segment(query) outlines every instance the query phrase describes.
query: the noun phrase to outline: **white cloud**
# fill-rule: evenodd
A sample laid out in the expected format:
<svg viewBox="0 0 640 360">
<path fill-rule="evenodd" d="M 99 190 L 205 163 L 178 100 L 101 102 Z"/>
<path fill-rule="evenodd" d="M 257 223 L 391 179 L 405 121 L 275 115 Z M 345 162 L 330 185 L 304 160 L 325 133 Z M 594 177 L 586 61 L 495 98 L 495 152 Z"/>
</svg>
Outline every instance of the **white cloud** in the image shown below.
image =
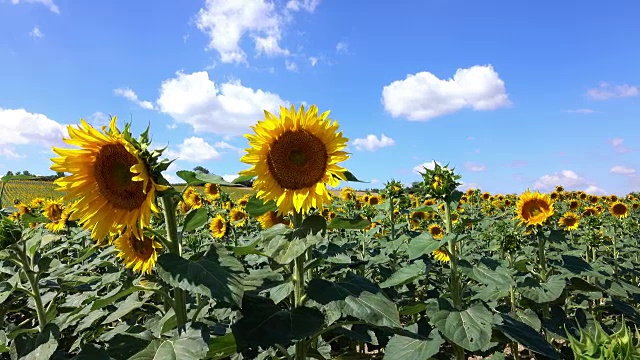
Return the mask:
<svg viewBox="0 0 640 360">
<path fill-rule="evenodd" d="M 246 63 L 246 53 L 240 46 L 240 41 L 245 35 L 249 35 L 254 41 L 256 50 L 260 53 L 273 56 L 278 55 L 288 55 L 289 51 L 281 48 L 279 42 L 282 36 L 282 28 L 286 19 L 278 13 L 273 2 L 263 0 L 206 0 L 204 7 L 200 9 L 196 19 L 196 27 L 208 35 L 209 39 L 208 49 L 217 51 L 220 55 L 220 61 L 224 63 Z M 295 2 L 291 7 L 311 5 L 306 2 L 302 3 Z"/>
<path fill-rule="evenodd" d="M 309 13 L 313 13 L 318 5 L 320 4 L 320 0 L 289 0 L 286 5 L 286 9 L 293 11 L 300 11 L 298 10 L 303 9 Z"/>
<path fill-rule="evenodd" d="M 177 162 L 172 162 L 168 167 L 166 171 L 162 174 L 165 179 L 171 184 L 184 183 L 185 181 L 176 175 L 175 175 L 177 171 L 181 170 L 180 169 L 176 163 Z"/>
<path fill-rule="evenodd" d="M 612 146 L 614 151 L 620 153 L 627 153 L 632 151 L 632 150 L 624 146 L 624 139 L 622 138 L 615 138 L 610 141 L 610 143 Z"/>
<path fill-rule="evenodd" d="M 232 145 L 224 141 L 219 141 L 214 144 L 214 147 L 218 149 L 224 149 L 231 150 L 235 152 L 239 155 L 243 155 L 245 151 L 245 150 Z"/>
<path fill-rule="evenodd" d="M 15 5 L 21 3 L 32 3 L 41 4 L 48 8 L 50 11 L 56 14 L 60 14 L 60 11 L 58 7 L 53 1 L 54 0 L 11 0 L 11 3 Z"/>
<path fill-rule="evenodd" d="M 100 127 L 109 125 L 111 118 L 109 115 L 99 111 L 95 112 L 87 119 L 86 119 L 90 124 L 97 128 L 101 128 Z"/>
<path fill-rule="evenodd" d="M 582 177 L 570 170 L 562 170 L 562 171 L 551 174 L 544 175 L 534 182 L 534 188 L 542 191 L 549 191 L 555 188 L 555 186 L 560 185 L 569 190 L 582 190 L 586 191 L 587 188 L 596 189 L 597 187 L 594 183 Z"/>
<path fill-rule="evenodd" d="M 312 67 L 317 65 L 315 64 L 317 64 L 319 59 L 317 58 L 319 57 L 309 57 L 308 59 Z"/>
<path fill-rule="evenodd" d="M 595 110 L 587 108 L 583 108 L 579 109 L 567 110 L 566 112 L 570 113 L 585 114 L 591 114 L 596 112 Z"/>
<path fill-rule="evenodd" d="M 348 43 L 343 41 L 340 41 L 336 46 L 336 52 L 339 54 L 344 54 L 348 53 Z"/>
<path fill-rule="evenodd" d="M 44 37 L 44 35 L 41 31 L 38 26 L 34 26 L 34 27 L 29 34 L 30 34 L 31 37 L 36 38 L 40 38 Z"/>
<path fill-rule="evenodd" d="M 114 90 L 114 94 L 125 98 L 141 107 L 145 109 L 151 110 L 154 108 L 152 103 L 149 101 L 143 101 L 139 99 L 137 95 L 132 89 L 128 88 L 118 88 Z"/>
<path fill-rule="evenodd" d="M 196 133 L 203 132 L 211 132 L 225 135 L 238 135 L 243 134 L 250 130 L 249 126 L 253 125 L 260 119 L 264 117 L 263 113 L 264 109 L 273 113 L 277 112 L 280 105 L 289 107 L 290 103 L 285 101 L 275 94 L 261 90 L 255 90 L 244 86 L 238 81 L 227 82 L 217 86 L 209 77 L 208 73 L 204 71 L 190 74 L 178 72 L 175 77 L 164 81 L 161 86 L 160 93 L 157 103 L 160 111 L 169 115 L 177 122 L 191 125 Z"/>
<path fill-rule="evenodd" d="M 395 141 L 391 138 L 383 134 L 381 136 L 379 140 L 376 135 L 370 134 L 365 138 L 357 138 L 352 142 L 356 149 L 361 151 L 365 150 L 370 151 L 375 151 L 382 148 L 395 145 Z"/>
<path fill-rule="evenodd" d="M 296 63 L 291 61 L 285 60 L 285 65 L 287 70 L 289 71 L 296 72 L 298 71 L 298 67 Z"/>
<path fill-rule="evenodd" d="M 220 153 L 211 145 L 202 138 L 196 137 L 185 138 L 182 144 L 178 145 L 178 151 L 168 150 L 167 149 L 166 156 L 170 158 L 177 158 L 178 160 L 196 163 L 211 160 L 216 160 L 221 158 Z"/>
<path fill-rule="evenodd" d="M 456 188 L 461 191 L 465 191 L 468 189 L 480 189 L 480 186 L 476 183 L 467 183 L 460 181 L 461 184 Z"/>
<path fill-rule="evenodd" d="M 465 167 L 468 171 L 475 172 L 482 172 L 487 170 L 486 166 L 484 165 L 472 162 L 467 162 L 466 164 L 465 162 Z"/>
<path fill-rule="evenodd" d="M 442 165 L 441 163 L 434 160 L 433 160 L 429 162 L 425 162 L 414 167 L 413 170 L 415 173 L 424 172 L 424 168 L 431 170 L 435 169 L 435 165 L 437 164 L 441 166 Z"/>
<path fill-rule="evenodd" d="M 239 175 L 237 174 L 226 174 L 222 175 L 222 177 L 225 181 L 230 182 L 231 182 L 237 178 L 238 178 Z"/>
<path fill-rule="evenodd" d="M 616 165 L 618 166 L 615 166 L 610 169 L 610 173 L 614 174 L 623 175 L 634 175 L 636 172 L 636 170 L 632 168 L 625 167 L 620 165 Z"/>
<path fill-rule="evenodd" d="M 613 86 L 605 82 L 601 82 L 598 87 L 587 90 L 587 96 L 594 100 L 606 100 L 612 98 L 618 98 L 631 97 L 640 95 L 640 88 L 636 86 L 632 86 L 627 84 Z"/>
<path fill-rule="evenodd" d="M 68 134 L 65 126 L 53 120 L 42 114 L 28 112 L 24 109 L 6 109 L 0 108 L 0 144 L 0 156 L 17 158 L 26 156 L 15 148 L 15 146 L 26 145 L 37 145 L 47 148 L 53 146 L 58 146 L 63 145 L 62 138 Z"/>
<path fill-rule="evenodd" d="M 444 80 L 440 79 L 430 72 L 422 72 L 407 75 L 406 79 L 394 81 L 382 89 L 382 100 L 385 110 L 395 117 L 404 117 L 412 121 L 425 121 L 439 116 L 456 112 L 464 108 L 471 108 L 478 111 L 492 110 L 511 105 L 503 82 L 491 65 L 483 66 L 478 65 L 465 69 L 458 69 L 451 79 Z"/>
<path fill-rule="evenodd" d="M 585 190 L 584 189 L 585 193 L 592 195 L 606 195 L 607 193 L 608 192 L 599 187 L 594 185 L 590 185 Z"/>
</svg>

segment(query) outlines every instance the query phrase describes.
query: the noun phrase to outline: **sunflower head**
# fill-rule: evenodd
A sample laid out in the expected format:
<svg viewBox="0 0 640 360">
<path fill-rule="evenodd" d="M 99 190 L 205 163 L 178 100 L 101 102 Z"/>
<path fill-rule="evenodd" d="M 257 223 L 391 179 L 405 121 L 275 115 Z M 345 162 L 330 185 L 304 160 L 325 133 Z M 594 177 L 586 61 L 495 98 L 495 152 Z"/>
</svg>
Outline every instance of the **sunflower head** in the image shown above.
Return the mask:
<svg viewBox="0 0 640 360">
<path fill-rule="evenodd" d="M 520 197 L 517 203 L 517 216 L 521 221 L 523 223 L 527 225 L 542 225 L 548 218 L 554 214 L 554 206 L 549 195 L 544 195 L 536 191 L 532 193 L 529 189 L 520 196 Z"/>
<path fill-rule="evenodd" d="M 157 260 L 158 250 L 163 247 L 151 237 L 145 236 L 141 239 L 136 237 L 131 231 L 118 236 L 113 243 L 119 252 L 117 256 L 122 260 L 126 268 L 131 268 L 134 272 L 150 274 Z"/>
<path fill-rule="evenodd" d="M 398 181 L 392 179 L 385 184 L 385 190 L 384 188 L 383 194 L 391 198 L 396 198 L 400 196 L 402 194 L 403 188 L 402 184 Z"/>
<path fill-rule="evenodd" d="M 581 217 L 593 216 L 597 215 L 598 211 L 593 207 L 588 207 L 584 209 L 581 215 L 583 216 Z"/>
<path fill-rule="evenodd" d="M 558 185 L 555 187 L 555 191 L 558 193 L 562 193 L 564 191 L 564 187 L 560 185 Z"/>
<path fill-rule="evenodd" d="M 481 196 L 483 200 L 487 201 L 490 200 L 491 196 L 491 194 L 487 192 L 483 192 Z"/>
<path fill-rule="evenodd" d="M 442 227 L 437 224 L 432 224 L 428 226 L 427 231 L 436 239 L 440 239 L 444 238 L 444 231 Z"/>
<path fill-rule="evenodd" d="M 227 224 L 226 220 L 223 215 L 219 213 L 210 221 L 209 228 L 211 233 L 214 238 L 219 239 L 223 238 L 227 231 Z"/>
<path fill-rule="evenodd" d="M 30 204 L 32 208 L 38 208 L 44 205 L 45 201 L 47 201 L 43 198 L 41 197 L 37 197 L 32 199 Z"/>
<path fill-rule="evenodd" d="M 572 210 L 576 210 L 580 205 L 579 201 L 574 199 L 569 201 L 569 209 Z"/>
<path fill-rule="evenodd" d="M 462 184 L 456 181 L 462 177 L 455 173 L 453 168 L 449 169 L 447 165 L 441 166 L 436 162 L 434 160 L 434 169 L 432 170 L 424 167 L 424 173 L 419 173 L 423 178 L 423 188 L 426 194 L 431 197 L 448 200 L 456 190 L 456 188 Z"/>
<path fill-rule="evenodd" d="M 346 187 L 342 189 L 340 193 L 341 197 L 344 201 L 353 200 L 355 197 L 355 192 L 353 188 L 349 187 Z"/>
<path fill-rule="evenodd" d="M 375 195 L 371 195 L 368 200 L 369 205 L 378 205 L 380 203 L 380 199 L 379 197 Z"/>
<path fill-rule="evenodd" d="M 261 224 L 262 229 L 267 229 L 272 227 L 278 224 L 284 224 L 288 226 L 290 225 L 290 221 L 284 218 L 283 216 L 279 215 L 277 211 L 269 211 L 262 215 L 257 217 L 258 222 Z M 324 208 L 323 213 L 324 216 L 324 210 L 327 210 L 325 218 L 329 218 L 329 209 Z"/>
<path fill-rule="evenodd" d="M 577 229 L 579 224 L 579 219 L 578 215 L 572 212 L 567 212 L 563 214 L 563 215 L 559 220 L 559 225 L 563 228 L 568 231 L 572 231 Z"/>
<path fill-rule="evenodd" d="M 208 183 L 204 185 L 204 193 L 210 200 L 214 200 L 214 201 L 220 198 L 220 189 L 218 185 L 216 184 Z"/>
<path fill-rule="evenodd" d="M 72 174 L 55 180 L 58 190 L 65 192 L 64 199 L 68 202 L 79 199 L 72 207 L 71 220 L 78 220 L 83 227 L 91 230 L 93 239 L 102 240 L 110 234 L 120 233 L 126 229 L 138 238 L 143 238 L 143 228 L 150 225 L 151 212 L 159 212 L 156 203 L 156 193 L 169 189 L 168 183 L 161 174 L 170 164 L 168 160 L 157 161 L 163 150 L 149 151 L 148 128 L 138 139 L 134 139 L 130 131 L 130 124 L 126 124 L 122 132 L 116 126 L 116 118 L 112 117 L 108 128 L 103 126 L 102 133 L 82 119 L 79 127 L 67 126 L 69 137 L 63 139 L 67 144 L 79 147 L 79 149 L 52 148 L 59 157 L 52 159 L 53 163 L 52 170 Z"/>
<path fill-rule="evenodd" d="M 312 105 L 306 112 L 303 105 L 298 112 L 292 104 L 291 110 L 281 107 L 279 118 L 265 110 L 265 119 L 253 126 L 255 133 L 246 135 L 251 146 L 241 160 L 252 167 L 239 173 L 241 175 L 257 177 L 253 186 L 257 193 L 257 197 L 266 201 L 271 200 L 275 201 L 281 214 L 285 214 L 292 210 L 300 213 L 308 213 L 311 208 L 322 208 L 323 204 L 330 203 L 331 199 L 326 185 L 334 187 L 339 186 L 339 180 L 347 180 L 346 169 L 337 164 L 350 157 L 343 150 L 346 146 L 347 141 L 338 130 L 339 124 L 329 118 L 329 111 L 319 114 L 316 106 Z"/>
<path fill-rule="evenodd" d="M 624 218 L 628 216 L 629 215 L 629 211 L 628 207 L 625 203 L 618 201 L 616 201 L 611 204 L 609 208 L 609 211 L 614 217 L 619 218 Z"/>
<path fill-rule="evenodd" d="M 233 208 L 230 212 L 229 217 L 230 215 L 230 220 L 234 227 L 241 227 L 246 223 L 247 219 L 247 213 L 241 209 L 239 208 Z"/>
<path fill-rule="evenodd" d="M 449 262 L 450 258 L 449 254 L 447 250 L 443 248 L 440 248 L 433 251 L 432 254 L 437 261 L 442 262 Z"/>
</svg>

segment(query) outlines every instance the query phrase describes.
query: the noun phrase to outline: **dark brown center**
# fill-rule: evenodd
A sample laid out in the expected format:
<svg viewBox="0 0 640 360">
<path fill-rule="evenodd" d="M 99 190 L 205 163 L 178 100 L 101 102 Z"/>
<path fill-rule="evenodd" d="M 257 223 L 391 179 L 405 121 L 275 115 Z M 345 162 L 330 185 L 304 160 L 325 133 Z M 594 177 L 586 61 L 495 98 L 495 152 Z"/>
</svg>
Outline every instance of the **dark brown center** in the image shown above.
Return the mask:
<svg viewBox="0 0 640 360">
<path fill-rule="evenodd" d="M 327 166 L 328 158 L 327 150 L 322 140 L 310 133 L 304 130 L 297 130 L 284 132 L 271 146 L 267 159 L 270 172 L 273 177 L 280 186 L 285 189 L 296 190 L 307 188 L 319 183 L 325 174 Z"/>
</svg>

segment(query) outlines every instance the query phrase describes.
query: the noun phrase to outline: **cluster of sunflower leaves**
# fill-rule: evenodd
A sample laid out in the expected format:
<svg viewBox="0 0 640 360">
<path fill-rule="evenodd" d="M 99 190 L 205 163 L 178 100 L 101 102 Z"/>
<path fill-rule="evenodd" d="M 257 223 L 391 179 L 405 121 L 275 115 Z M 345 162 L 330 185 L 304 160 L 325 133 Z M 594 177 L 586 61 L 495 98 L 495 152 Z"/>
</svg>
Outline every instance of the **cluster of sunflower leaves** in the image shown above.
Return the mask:
<svg viewBox="0 0 640 360">
<path fill-rule="evenodd" d="M 177 211 L 178 227 L 184 245 L 182 258 L 157 248 L 157 260 L 151 272 L 140 275 L 121 265 L 112 244 L 95 244 L 88 232 L 71 221 L 56 233 L 45 227 L 50 221 L 37 209 L 16 217 L 16 208 L 2 209 L 0 228 L 0 358 L 59 359 L 254 359 L 293 358 L 295 344 L 304 342 L 308 356 L 318 359 L 448 359 L 460 348 L 466 355 L 494 359 L 517 357 L 601 359 L 639 359 L 638 353 L 640 240 L 638 222 L 640 215 L 632 206 L 638 194 L 621 201 L 627 205 L 625 217 L 611 215 L 608 209 L 613 200 L 602 196 L 591 202 L 579 192 L 559 191 L 552 213 L 543 224 L 533 228 L 521 225 L 516 206 L 518 195 L 483 194 L 476 190 L 447 197 L 455 216 L 447 234 L 442 201 L 396 183 L 389 193 L 336 195 L 330 207 L 311 211 L 296 230 L 284 224 L 265 224 L 264 218 L 275 207 L 254 197 L 230 197 L 231 188 L 221 187 L 222 197 Z M 456 244 L 462 299 L 458 307 L 453 304 L 450 291 L 451 259 L 433 257 L 451 240 Z M 291 264 L 306 252 L 305 305 L 293 305 L 294 282 Z M 179 332 L 170 291 L 173 286 L 187 291 L 187 326 Z M 204 182 L 189 171 L 178 174 L 205 200 Z M 567 231 L 561 218 L 570 210 L 580 215 L 580 225 Z M 152 232 L 162 235 L 165 220 L 160 215 L 151 219 Z M 212 233 L 213 219 L 222 217 L 225 231 Z M 246 215 L 231 222 L 231 210 L 243 211 Z M 546 268 L 540 269 L 540 243 Z M 34 301 L 33 290 L 38 290 L 40 301 Z M 38 318 L 37 307 L 42 307 L 43 318 Z"/>
</svg>

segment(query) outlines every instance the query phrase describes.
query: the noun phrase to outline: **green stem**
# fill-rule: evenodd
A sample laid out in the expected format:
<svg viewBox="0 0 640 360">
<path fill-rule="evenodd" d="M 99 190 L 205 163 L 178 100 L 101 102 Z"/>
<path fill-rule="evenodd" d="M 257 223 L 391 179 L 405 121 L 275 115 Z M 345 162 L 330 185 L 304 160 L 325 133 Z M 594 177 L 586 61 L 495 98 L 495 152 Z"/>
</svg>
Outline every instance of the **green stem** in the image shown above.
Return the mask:
<svg viewBox="0 0 640 360">
<path fill-rule="evenodd" d="M 460 310 L 461 305 L 460 280 L 457 267 L 458 263 L 456 245 L 453 237 L 449 237 L 448 244 L 447 243 L 450 260 L 451 271 L 450 284 L 450 288 L 453 304 L 456 309 Z M 445 197 L 444 201 L 445 215 L 445 226 L 447 235 L 451 234 L 452 230 L 451 209 L 447 198 Z M 453 344 L 455 355 L 457 360 L 465 360 L 465 353 L 464 349 L 455 343 Z"/>
<path fill-rule="evenodd" d="M 613 234 L 612 235 L 613 254 L 614 266 L 614 274 L 617 279 L 619 271 L 618 268 L 618 264 L 617 257 L 618 259 L 617 242 L 617 237 L 615 233 Z"/>
<path fill-rule="evenodd" d="M 36 273 L 32 269 L 34 264 L 28 258 L 26 254 L 26 250 L 23 248 L 17 251 L 20 261 L 21 266 L 27 278 L 31 288 L 31 292 L 27 293 L 34 299 L 38 321 L 38 326 L 41 333 L 43 331 L 47 323 L 46 311 L 45 311 L 40 293 L 38 278 Z"/>
<path fill-rule="evenodd" d="M 305 298 L 304 288 L 305 284 L 305 274 L 304 267 L 306 256 L 306 251 L 294 260 L 294 271 L 293 275 L 294 287 L 294 308 L 302 307 L 306 299 Z M 306 347 L 305 340 L 301 338 L 295 345 L 295 360 L 306 360 Z M 300 227 L 302 223 L 302 214 L 296 211 L 293 212 L 292 219 L 293 225 L 296 229 Z"/>
<path fill-rule="evenodd" d="M 181 240 L 178 234 L 176 216 L 176 203 L 168 196 L 160 197 L 163 210 L 163 213 L 165 220 L 167 235 L 166 237 L 169 244 L 169 251 L 176 255 L 181 256 L 182 247 L 181 246 Z M 173 303 L 179 332 L 183 332 L 186 331 L 187 314 L 186 305 L 186 295 L 183 289 L 176 287 L 174 289 L 174 298 Z"/>
<path fill-rule="evenodd" d="M 546 243 L 544 238 L 538 234 L 536 234 L 538 239 L 538 261 L 539 263 L 541 280 L 546 283 L 547 277 L 546 263 L 545 248 L 545 243 Z"/>
<path fill-rule="evenodd" d="M 394 198 L 392 197 L 390 197 L 390 204 L 389 209 L 390 213 L 391 225 L 391 230 L 390 228 L 391 234 L 391 241 L 395 240 L 395 217 L 394 210 L 395 212 L 394 203 Z"/>
</svg>

